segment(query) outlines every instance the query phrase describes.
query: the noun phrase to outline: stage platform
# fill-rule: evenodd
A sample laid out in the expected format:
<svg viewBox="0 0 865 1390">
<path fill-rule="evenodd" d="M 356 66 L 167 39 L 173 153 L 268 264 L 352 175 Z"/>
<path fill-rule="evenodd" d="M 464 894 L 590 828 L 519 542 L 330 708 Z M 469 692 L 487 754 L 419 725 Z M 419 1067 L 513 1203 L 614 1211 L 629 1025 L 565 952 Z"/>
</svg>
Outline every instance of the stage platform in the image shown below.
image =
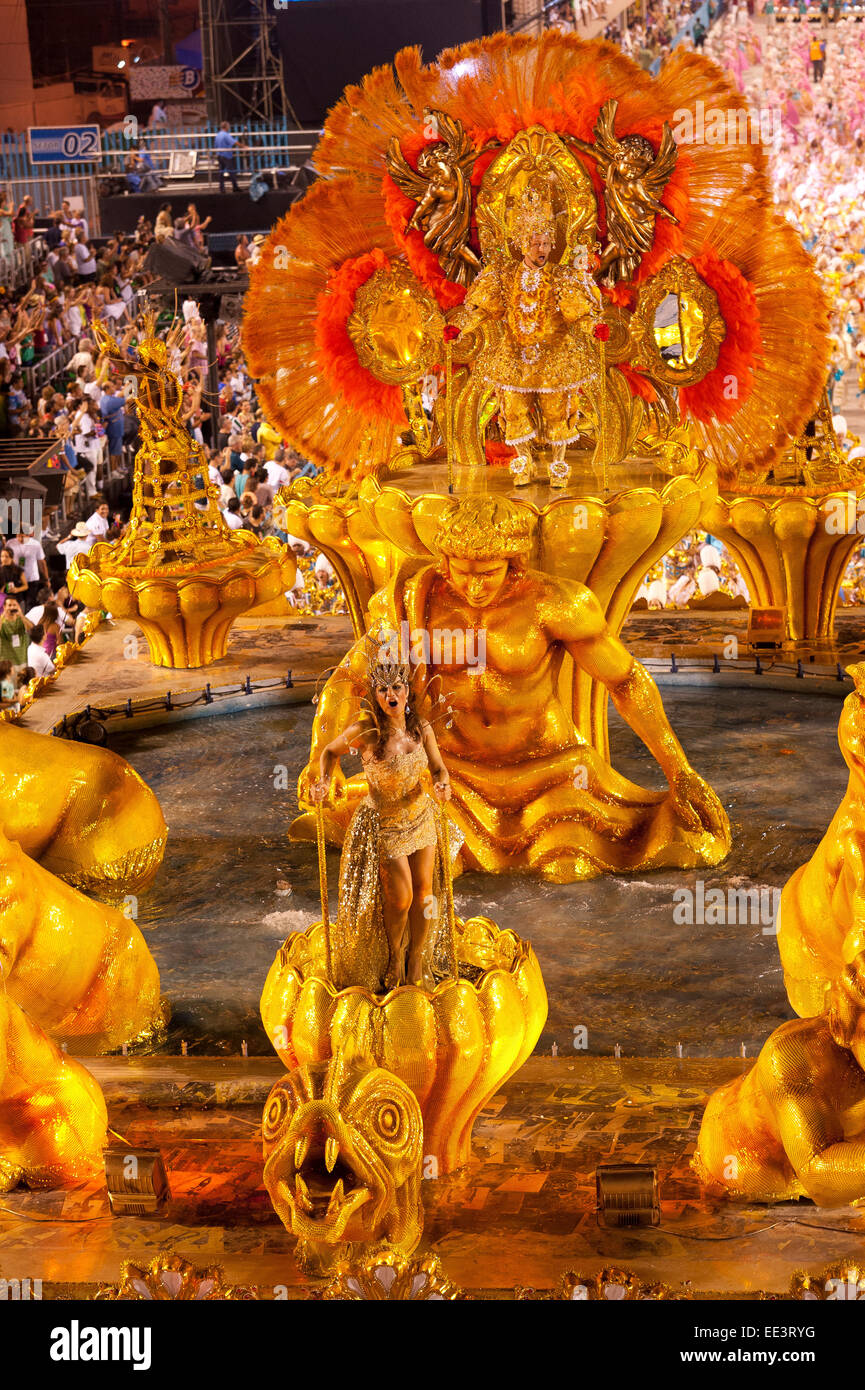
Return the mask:
<svg viewBox="0 0 865 1390">
<path fill-rule="evenodd" d="M 201 220 L 213 217 L 209 230 L 215 233 L 267 233 L 305 191 L 298 187 L 271 191 L 255 202 L 244 190 L 240 193 L 190 190 L 175 192 L 168 186 L 156 192 L 103 197 L 99 200 L 102 234 L 131 233 L 142 215 L 153 223 L 160 208 L 168 201 L 175 218 L 185 215 L 189 203 L 194 201 Z"/>
<path fill-rule="evenodd" d="M 425 1230 L 418 1254 L 435 1252 L 447 1276 L 475 1297 L 513 1298 L 515 1289 L 555 1290 L 566 1270 L 590 1276 L 612 1265 L 691 1297 L 756 1298 L 763 1292 L 784 1296 L 797 1269 L 817 1272 L 862 1247 L 865 1215 L 860 1209 L 817 1210 L 807 1201 L 768 1208 L 705 1200 L 690 1166 L 706 1096 L 741 1070 L 740 1059 L 667 1061 L 574 1056 L 532 1057 L 489 1103 L 476 1121 L 471 1165 L 454 1176 L 423 1182 Z M 316 1285 L 294 1265 L 292 1239 L 280 1225 L 262 1185 L 260 1122 L 264 1098 L 283 1070 L 277 1058 L 214 1060 L 187 1058 L 110 1059 L 87 1061 L 105 1091 L 111 1125 L 132 1145 L 160 1148 L 168 1171 L 171 1201 L 157 1217 L 111 1217 L 104 1189 L 4 1195 L 0 1209 L 0 1277 L 43 1279 L 43 1297 L 85 1297 L 101 1283 L 118 1282 L 122 1261 L 145 1264 L 162 1250 L 177 1254 L 199 1266 L 222 1265 L 228 1282 L 256 1286 L 261 1299 L 305 1297 Z M 611 1229 L 598 1225 L 595 1209 L 595 1168 L 602 1160 L 655 1163 L 659 1173 L 662 1219 L 657 1228 Z"/>
</svg>

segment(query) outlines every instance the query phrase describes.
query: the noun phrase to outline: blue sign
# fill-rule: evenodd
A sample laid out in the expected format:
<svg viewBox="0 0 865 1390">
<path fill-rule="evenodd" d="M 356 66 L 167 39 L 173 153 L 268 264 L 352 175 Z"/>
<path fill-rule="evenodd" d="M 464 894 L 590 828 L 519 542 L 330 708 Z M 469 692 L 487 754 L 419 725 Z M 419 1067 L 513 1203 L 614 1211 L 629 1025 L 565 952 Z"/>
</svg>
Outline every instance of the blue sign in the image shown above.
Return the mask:
<svg viewBox="0 0 865 1390">
<path fill-rule="evenodd" d="M 181 70 L 181 85 L 185 91 L 195 91 L 201 83 L 201 71 L 191 66 L 184 66 Z"/>
<path fill-rule="evenodd" d="M 101 133 L 98 124 L 66 127 L 31 127 L 28 131 L 31 164 L 35 165 L 74 162 L 98 162 L 101 157 Z"/>
</svg>

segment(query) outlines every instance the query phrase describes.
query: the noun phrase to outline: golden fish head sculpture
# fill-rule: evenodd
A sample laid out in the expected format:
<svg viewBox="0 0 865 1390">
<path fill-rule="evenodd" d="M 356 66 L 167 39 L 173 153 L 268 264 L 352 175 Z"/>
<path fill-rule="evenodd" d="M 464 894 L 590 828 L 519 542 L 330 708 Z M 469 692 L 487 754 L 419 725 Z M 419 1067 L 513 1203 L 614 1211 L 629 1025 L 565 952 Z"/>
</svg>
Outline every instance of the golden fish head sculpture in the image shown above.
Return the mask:
<svg viewBox="0 0 865 1390">
<path fill-rule="evenodd" d="M 328 1061 L 306 1063 L 278 1082 L 267 1099 L 263 1119 L 264 1182 L 275 1209 L 286 1228 L 299 1237 L 298 1258 L 307 1270 L 319 1272 L 332 1267 L 350 1244 L 386 1242 L 408 1255 L 419 1242 L 423 1219 L 420 1189 L 423 1155 L 423 1127 L 420 1105 L 407 1084 L 349 1044 Z"/>
<path fill-rule="evenodd" d="M 407 984 L 380 996 L 356 985 L 338 991 L 326 974 L 323 924 L 293 934 L 277 953 L 264 986 L 260 1006 L 262 1022 L 282 1062 L 290 1069 L 336 1055 L 350 1046 L 362 1046 L 376 1062 L 408 1084 L 420 1103 L 423 1116 L 425 1158 L 437 1175 L 445 1175 L 469 1163 L 472 1126 L 479 1111 L 532 1052 L 547 1017 L 547 996 L 538 960 L 530 944 L 484 916 L 456 921 L 456 942 L 461 978 L 442 981 L 433 991 Z"/>
</svg>

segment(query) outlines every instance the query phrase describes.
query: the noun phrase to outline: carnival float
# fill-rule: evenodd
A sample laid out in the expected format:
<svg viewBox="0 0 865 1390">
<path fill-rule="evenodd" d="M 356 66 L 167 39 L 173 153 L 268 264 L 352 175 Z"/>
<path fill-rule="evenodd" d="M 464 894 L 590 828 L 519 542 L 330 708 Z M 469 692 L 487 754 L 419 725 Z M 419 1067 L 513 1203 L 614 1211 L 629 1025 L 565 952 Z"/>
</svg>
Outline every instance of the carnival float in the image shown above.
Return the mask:
<svg viewBox="0 0 865 1390">
<path fill-rule="evenodd" d="M 739 91 L 700 54 L 678 49 L 654 78 L 605 41 L 587 42 L 553 31 L 535 39 L 501 35 L 445 52 L 428 65 L 410 48 L 348 90 L 328 116 L 314 160 L 320 178 L 264 239 L 245 303 L 242 342 L 271 426 L 322 470 L 282 491 L 275 504 L 284 531 L 324 553 L 340 579 L 353 641 L 316 690 L 311 741 L 289 830 L 293 846 L 317 846 L 320 919 L 293 930 L 276 954 L 259 1002 L 265 1034 L 285 1069 L 263 1108 L 263 1183 L 308 1272 L 347 1281 L 360 1251 L 401 1272 L 423 1237 L 422 1179 L 465 1169 L 478 1116 L 533 1052 L 548 1014 L 542 958 L 508 923 L 455 911 L 454 877 L 524 875 L 536 886 L 719 867 L 734 835 L 722 801 L 689 762 L 650 674 L 621 641 L 622 626 L 647 571 L 699 526 L 725 541 L 757 606 L 782 608 L 787 646 L 830 641 L 839 579 L 856 537 L 824 523 L 860 476 L 837 445 L 826 398 L 828 308 L 809 255 L 775 210 L 761 144 L 688 139 L 688 120 L 700 104 L 734 127 L 747 108 Z M 165 824 L 145 788 L 110 760 L 54 740 L 39 775 L 22 775 L 4 831 L 6 1053 L 28 1061 L 0 1090 L 0 1176 L 44 1182 L 80 1161 L 72 1140 L 47 1154 L 40 1129 L 7 1119 L 31 1075 L 69 1109 L 90 1107 L 78 1145 L 94 1165 L 107 1123 L 97 1088 L 65 1062 L 51 1038 L 78 1034 L 112 1047 L 156 1029 L 164 1017 L 155 965 L 132 923 L 78 893 L 147 887 L 165 848 Z M 702 1181 L 719 1195 L 768 1203 L 806 1196 L 829 1206 L 865 1197 L 856 1118 L 864 1091 L 858 1043 L 863 971 L 860 902 L 862 664 L 856 666 L 839 734 L 851 785 L 821 847 L 784 889 L 778 941 L 791 1005 L 801 1017 L 773 1032 L 754 1066 L 710 1098 L 695 1160 Z M 105 359 L 136 378 L 143 436 L 129 533 L 73 562 L 72 592 L 141 625 L 154 665 L 197 668 L 220 661 L 237 615 L 277 598 L 295 578 L 292 550 L 225 527 L 199 455 L 179 424 L 180 385 L 152 322 L 133 362 L 101 331 Z M 37 880 L 82 949 L 62 989 L 39 984 L 47 958 L 33 897 Z M 611 765 L 607 702 L 652 754 L 666 788 L 649 791 Z M 34 735 L 8 727 L 0 753 L 17 765 Z M 330 911 L 326 845 L 341 846 L 338 900 Z"/>
</svg>

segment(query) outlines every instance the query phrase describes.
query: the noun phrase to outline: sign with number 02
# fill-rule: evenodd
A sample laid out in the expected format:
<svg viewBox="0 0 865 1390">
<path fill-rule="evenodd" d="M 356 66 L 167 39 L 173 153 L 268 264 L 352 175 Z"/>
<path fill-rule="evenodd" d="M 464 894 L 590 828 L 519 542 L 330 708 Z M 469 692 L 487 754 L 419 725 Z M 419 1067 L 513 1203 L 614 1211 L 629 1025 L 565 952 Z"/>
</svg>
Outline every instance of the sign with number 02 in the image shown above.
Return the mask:
<svg viewBox="0 0 865 1390">
<path fill-rule="evenodd" d="M 101 134 L 98 124 L 66 127 L 31 127 L 28 131 L 31 165 L 73 162 L 98 162 L 101 157 Z"/>
</svg>

